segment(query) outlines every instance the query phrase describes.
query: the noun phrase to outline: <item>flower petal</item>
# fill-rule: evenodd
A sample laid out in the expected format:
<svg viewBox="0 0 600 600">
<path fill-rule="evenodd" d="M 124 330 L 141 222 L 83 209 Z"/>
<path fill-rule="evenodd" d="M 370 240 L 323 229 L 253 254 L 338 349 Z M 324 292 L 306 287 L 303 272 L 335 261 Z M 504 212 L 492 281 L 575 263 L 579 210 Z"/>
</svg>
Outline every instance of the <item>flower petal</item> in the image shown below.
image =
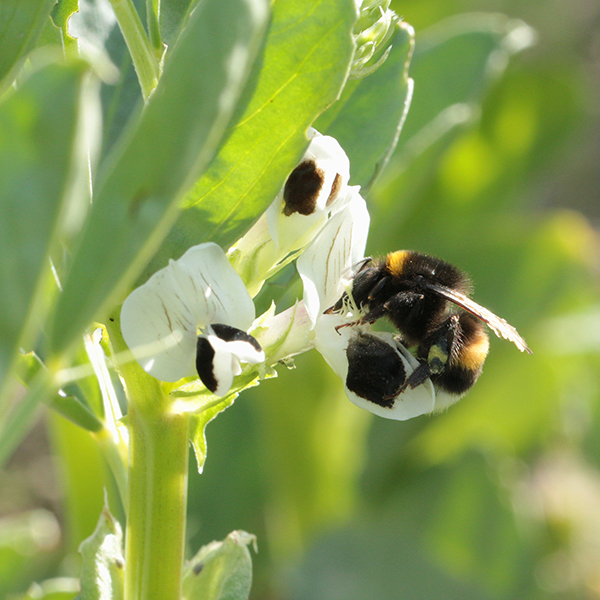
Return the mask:
<svg viewBox="0 0 600 600">
<path fill-rule="evenodd" d="M 222 324 L 208 325 L 206 332 L 200 335 L 197 341 L 196 368 L 200 378 L 207 388 L 217 396 L 225 396 L 231 387 L 234 377 L 241 373 L 241 362 L 255 364 L 265 361 L 264 353 L 255 339 L 244 331 Z"/>
<path fill-rule="evenodd" d="M 240 329 L 248 329 L 254 318 L 254 305 L 243 283 L 219 246 L 213 243 L 205 243 L 191 248 L 177 261 L 171 260 L 167 266 L 156 273 L 144 284 L 132 292 L 124 302 L 121 312 L 121 328 L 125 341 L 142 367 L 150 374 L 160 380 L 173 382 L 195 373 L 194 366 L 198 329 L 214 322 L 226 323 Z"/>
<path fill-rule="evenodd" d="M 282 312 L 264 319 L 259 318 L 252 330 L 257 339 L 265 350 L 269 358 L 269 363 L 273 364 L 279 361 L 307 351 L 313 347 L 313 339 L 312 324 L 307 314 L 303 301 L 299 301 L 293 306 Z"/>
<path fill-rule="evenodd" d="M 304 301 L 308 315 L 314 324 L 321 313 L 339 299 L 353 274 L 353 268 L 364 255 L 370 219 L 364 199 L 360 196 L 358 185 L 348 190 L 349 200 L 340 211 L 333 215 L 297 261 L 297 269 L 302 279 L 304 287 Z"/>
<path fill-rule="evenodd" d="M 235 375 L 235 371 L 240 369 L 239 363 L 227 348 L 227 343 L 218 343 L 216 336 L 199 336 L 197 342 L 196 363 L 198 375 L 206 387 L 214 394 L 221 397 L 225 395 L 231 387 Z"/>
<path fill-rule="evenodd" d="M 265 354 L 257 340 L 245 331 L 223 324 L 213 324 L 208 326 L 207 330 L 209 338 L 213 336 L 226 343 L 229 350 L 232 354 L 242 362 L 252 364 L 256 364 L 265 361 Z"/>
<path fill-rule="evenodd" d="M 337 331 L 335 326 L 344 323 L 340 315 L 324 315 L 319 318 L 315 328 L 315 346 L 331 367 L 344 383 L 346 394 L 354 404 L 384 418 L 405 420 L 433 412 L 435 403 L 435 392 L 430 379 L 412 389 L 408 388 L 394 396 L 394 391 L 399 388 L 419 365 L 418 361 L 389 333 L 368 331 L 369 328 L 345 327 Z"/>
<path fill-rule="evenodd" d="M 266 216 L 270 234 L 276 245 L 287 253 L 304 247 L 323 223 L 328 213 L 340 204 L 339 200 L 344 197 L 350 174 L 348 157 L 335 139 L 329 136 L 324 136 L 313 130 L 311 142 L 299 164 L 290 175 L 283 189 L 266 211 Z"/>
<path fill-rule="evenodd" d="M 243 282 L 236 271 L 231 265 L 222 249 L 216 244 L 209 242 L 192 247 L 176 262 L 185 272 L 185 280 L 192 285 L 188 290 L 190 294 L 186 296 L 187 300 L 196 300 L 195 311 L 198 328 L 210 323 L 225 323 L 239 329 L 246 330 L 250 327 L 255 316 L 255 308 Z"/>
<path fill-rule="evenodd" d="M 329 215 L 341 209 L 349 197 L 346 192 L 349 176 L 349 160 L 338 142 L 329 136 L 323 136 L 310 127 L 307 135 L 310 143 L 301 161 L 289 176 L 284 186 L 268 208 L 249 231 L 229 249 L 229 258 L 246 284 L 253 297 L 259 292 L 265 280 L 294 258 L 295 254 L 307 246 L 326 222 Z"/>
</svg>

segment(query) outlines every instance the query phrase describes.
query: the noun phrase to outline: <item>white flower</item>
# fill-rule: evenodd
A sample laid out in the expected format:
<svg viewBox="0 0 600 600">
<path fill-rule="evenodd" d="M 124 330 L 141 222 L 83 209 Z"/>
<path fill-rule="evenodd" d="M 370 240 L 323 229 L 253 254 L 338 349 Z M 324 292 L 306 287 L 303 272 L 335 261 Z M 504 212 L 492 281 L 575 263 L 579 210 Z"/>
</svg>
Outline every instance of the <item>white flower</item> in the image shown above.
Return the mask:
<svg viewBox="0 0 600 600">
<path fill-rule="evenodd" d="M 323 225 L 328 214 L 334 210 L 346 196 L 346 188 L 350 175 L 349 159 L 339 144 L 332 136 L 323 136 L 312 128 L 308 134 L 313 137 L 303 157 L 287 179 L 283 189 L 266 211 L 266 216 L 270 235 L 277 246 L 290 252 L 305 246 L 314 236 L 317 230 Z"/>
<path fill-rule="evenodd" d="M 354 270 L 364 256 L 369 223 L 369 217 L 365 203 L 356 188 L 349 188 L 350 200 L 341 211 L 332 216 L 311 244 L 297 261 L 297 267 L 304 284 L 304 302 L 313 326 L 315 346 L 344 384 L 347 396 L 356 405 L 383 417 L 402 420 L 432 412 L 435 404 L 435 393 L 430 379 L 418 386 L 400 391 L 407 378 L 420 364 L 392 334 L 371 330 L 370 324 L 342 326 L 355 321 L 359 316 L 355 308 L 349 306 L 346 313 L 322 314 L 325 310 L 333 305 L 351 286 Z"/>
<path fill-rule="evenodd" d="M 229 262 L 221 248 L 212 242 L 191 247 L 179 260 L 170 260 L 168 266 L 155 273 L 147 282 L 132 292 L 124 302 L 121 313 L 121 328 L 125 341 L 144 370 L 161 381 L 174 382 L 197 373 L 210 391 L 220 396 L 228 392 L 235 375 L 241 371 L 240 362 L 254 364 L 264 361 L 264 354 L 255 340 L 246 333 L 254 320 L 255 310 L 252 300 L 241 279 Z"/>
<path fill-rule="evenodd" d="M 307 313 L 303 301 L 299 301 L 293 306 L 278 314 L 274 314 L 274 306 L 255 321 L 253 328 L 253 334 L 264 350 L 268 358 L 268 363 L 271 365 L 307 351 L 313 348 L 313 342 L 312 323 Z"/>
<path fill-rule="evenodd" d="M 258 293 L 264 281 L 293 259 L 297 253 L 307 246 L 323 226 L 329 216 L 342 208 L 347 198 L 347 186 L 350 175 L 348 158 L 338 142 L 330 136 L 324 136 L 310 128 L 309 135 L 311 140 L 303 157 L 289 176 L 284 186 L 267 210 L 250 230 L 228 252 L 232 263 L 246 284 L 252 296 Z"/>
</svg>

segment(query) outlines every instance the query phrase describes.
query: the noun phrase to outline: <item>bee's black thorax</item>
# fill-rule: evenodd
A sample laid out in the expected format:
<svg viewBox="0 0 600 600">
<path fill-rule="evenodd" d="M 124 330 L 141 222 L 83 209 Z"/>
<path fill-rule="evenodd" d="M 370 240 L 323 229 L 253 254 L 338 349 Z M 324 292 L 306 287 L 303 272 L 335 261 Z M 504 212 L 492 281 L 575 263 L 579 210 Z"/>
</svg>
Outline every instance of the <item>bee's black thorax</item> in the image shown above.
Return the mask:
<svg viewBox="0 0 600 600">
<path fill-rule="evenodd" d="M 385 260 L 367 263 L 354 279 L 352 292 L 355 303 L 366 313 L 362 320 L 372 323 L 386 315 L 398 330 L 406 343 L 410 345 L 418 343 L 430 331 L 438 326 L 447 316 L 449 301 L 429 289 L 428 284 L 442 285 L 467 294 L 470 288 L 469 280 L 463 273 L 451 265 L 439 259 L 409 251 L 399 251 L 387 255 Z"/>
</svg>

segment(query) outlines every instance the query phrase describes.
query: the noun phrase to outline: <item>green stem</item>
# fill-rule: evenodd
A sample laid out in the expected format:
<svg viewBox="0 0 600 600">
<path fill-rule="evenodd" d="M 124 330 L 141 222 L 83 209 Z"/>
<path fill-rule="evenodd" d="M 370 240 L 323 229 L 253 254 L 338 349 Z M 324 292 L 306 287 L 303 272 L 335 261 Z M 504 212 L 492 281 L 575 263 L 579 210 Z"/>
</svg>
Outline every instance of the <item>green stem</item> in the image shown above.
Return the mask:
<svg viewBox="0 0 600 600">
<path fill-rule="evenodd" d="M 183 565 L 187 491 L 188 449 L 189 422 L 187 415 L 149 414 L 131 407 L 128 414 L 130 430 L 129 498 L 127 514 L 126 547 L 125 600 L 180 600 Z"/>
<path fill-rule="evenodd" d="M 127 468 L 123 458 L 119 452 L 119 448 L 113 439 L 111 434 L 107 429 L 103 429 L 99 432 L 93 434 L 100 447 L 102 452 L 115 480 L 123 506 L 127 506 L 127 497 L 128 491 L 127 480 Z"/>
<path fill-rule="evenodd" d="M 155 52 L 156 56 L 160 59 L 163 51 L 163 46 L 160 34 L 160 25 L 158 17 L 160 6 L 159 0 L 146 0 L 147 27 L 148 27 L 150 42 Z"/>
<path fill-rule="evenodd" d="M 159 76 L 159 65 L 143 26 L 132 0 L 110 0 L 113 9 L 131 56 L 140 84 L 144 100 L 147 100 L 157 83 Z"/>
<path fill-rule="evenodd" d="M 187 499 L 189 416 L 171 413 L 169 402 L 158 381 L 146 374 L 136 361 L 120 365 L 121 374 L 126 384 L 129 404 L 127 418 L 129 433 L 129 453 L 125 572 L 125 600 L 180 600 L 183 565 Z M 126 350 L 117 318 L 108 325 L 110 338 L 114 349 L 119 352 Z"/>
</svg>

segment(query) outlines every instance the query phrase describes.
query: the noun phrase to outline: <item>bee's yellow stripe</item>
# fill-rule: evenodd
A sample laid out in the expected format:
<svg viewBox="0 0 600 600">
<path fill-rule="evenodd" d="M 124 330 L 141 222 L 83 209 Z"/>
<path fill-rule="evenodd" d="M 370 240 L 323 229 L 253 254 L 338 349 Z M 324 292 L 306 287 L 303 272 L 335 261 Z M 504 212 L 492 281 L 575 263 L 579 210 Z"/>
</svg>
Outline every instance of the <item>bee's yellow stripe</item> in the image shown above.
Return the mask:
<svg viewBox="0 0 600 600">
<path fill-rule="evenodd" d="M 409 255 L 409 251 L 404 250 L 400 250 L 392 253 L 389 253 L 386 258 L 386 264 L 387 268 L 392 276 L 399 276 L 403 274 L 404 265 Z"/>
<path fill-rule="evenodd" d="M 485 331 L 482 330 L 477 332 L 475 339 L 469 341 L 469 343 L 462 348 L 458 362 L 465 368 L 474 371 L 478 370 L 484 362 L 489 350 L 489 339 Z"/>
</svg>

